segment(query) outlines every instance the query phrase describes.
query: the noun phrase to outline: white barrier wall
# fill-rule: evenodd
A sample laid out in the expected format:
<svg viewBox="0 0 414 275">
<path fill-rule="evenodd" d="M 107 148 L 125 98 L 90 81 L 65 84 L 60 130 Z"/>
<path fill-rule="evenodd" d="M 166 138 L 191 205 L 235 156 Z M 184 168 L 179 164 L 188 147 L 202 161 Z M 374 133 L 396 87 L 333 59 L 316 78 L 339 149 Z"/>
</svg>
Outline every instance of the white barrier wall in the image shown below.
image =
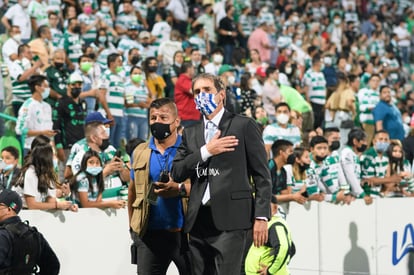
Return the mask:
<svg viewBox="0 0 414 275">
<path fill-rule="evenodd" d="M 326 203 L 313 203 L 306 206 L 291 204 L 287 220 L 292 230 L 292 236 L 296 245 L 297 253 L 290 263 L 291 275 L 377 274 L 382 275 L 414 275 L 414 223 L 413 219 L 414 199 L 405 198 L 395 199 L 381 199 L 368 206 L 362 201 L 357 201 L 349 206 L 334 205 Z M 93 274 L 107 275 L 128 274 L 136 274 L 134 266 L 130 264 L 128 221 L 126 209 L 116 210 L 82 209 L 77 213 L 57 211 L 51 212 L 26 210 L 21 212 L 22 219 L 27 219 L 43 233 L 60 258 L 61 264 L 61 275 L 78 274 L 82 275 Z M 167 274 L 171 275 L 178 274 L 173 265 Z"/>
</svg>

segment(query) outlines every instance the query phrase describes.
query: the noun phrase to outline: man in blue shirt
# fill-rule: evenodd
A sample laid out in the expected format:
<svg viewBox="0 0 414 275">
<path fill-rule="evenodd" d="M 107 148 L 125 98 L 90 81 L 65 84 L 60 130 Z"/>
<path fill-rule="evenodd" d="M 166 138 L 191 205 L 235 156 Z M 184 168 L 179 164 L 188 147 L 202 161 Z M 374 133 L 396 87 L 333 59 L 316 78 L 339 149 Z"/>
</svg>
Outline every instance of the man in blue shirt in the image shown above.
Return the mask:
<svg viewBox="0 0 414 275">
<path fill-rule="evenodd" d="M 134 243 L 131 249 L 132 255 L 138 266 L 138 274 L 165 274 L 172 260 L 181 274 L 189 274 L 189 262 L 185 255 L 186 239 L 182 231 L 184 220 L 184 215 L 182 197 L 189 193 L 190 184 L 173 182 L 169 175 L 177 149 L 181 142 L 181 138 L 177 130 L 180 125 L 177 108 L 173 100 L 166 98 L 161 98 L 152 102 L 149 109 L 149 123 L 152 135 L 149 141 L 141 144 L 133 151 L 132 158 L 131 181 L 128 194 L 128 205 L 131 234 Z"/>
<path fill-rule="evenodd" d="M 389 133 L 390 139 L 398 139 L 401 141 L 403 140 L 405 135 L 401 114 L 397 107 L 393 104 L 392 100 L 391 91 L 389 86 L 384 85 L 380 87 L 380 101 L 372 111 L 374 118 L 376 130 L 377 131 L 385 130 Z"/>
</svg>

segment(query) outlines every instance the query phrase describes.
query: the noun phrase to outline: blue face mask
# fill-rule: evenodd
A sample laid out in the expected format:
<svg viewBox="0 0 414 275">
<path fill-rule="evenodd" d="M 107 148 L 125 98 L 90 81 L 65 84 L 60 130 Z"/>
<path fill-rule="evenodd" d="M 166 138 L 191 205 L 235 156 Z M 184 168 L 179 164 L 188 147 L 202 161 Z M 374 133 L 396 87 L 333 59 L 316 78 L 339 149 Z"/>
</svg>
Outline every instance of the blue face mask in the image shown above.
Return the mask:
<svg viewBox="0 0 414 275">
<path fill-rule="evenodd" d="M 199 110 L 203 115 L 207 116 L 211 114 L 216 110 L 218 105 L 217 104 L 214 100 L 214 94 L 207 93 L 203 92 L 201 92 L 195 97 L 196 109 Z"/>
<path fill-rule="evenodd" d="M 49 87 L 45 88 L 45 89 L 42 94 L 42 98 L 45 99 L 49 97 L 50 92 L 50 88 Z"/>
<path fill-rule="evenodd" d="M 102 167 L 98 166 L 99 167 L 87 167 L 86 172 L 91 175 L 95 176 L 102 172 Z"/>
<path fill-rule="evenodd" d="M 12 164 L 9 164 L 5 165 L 5 167 L 3 169 L 4 172 L 6 172 L 14 168 L 14 165 Z"/>
<path fill-rule="evenodd" d="M 375 147 L 376 151 L 380 153 L 381 153 L 385 152 L 388 148 L 389 146 L 389 142 L 376 142 Z"/>
</svg>

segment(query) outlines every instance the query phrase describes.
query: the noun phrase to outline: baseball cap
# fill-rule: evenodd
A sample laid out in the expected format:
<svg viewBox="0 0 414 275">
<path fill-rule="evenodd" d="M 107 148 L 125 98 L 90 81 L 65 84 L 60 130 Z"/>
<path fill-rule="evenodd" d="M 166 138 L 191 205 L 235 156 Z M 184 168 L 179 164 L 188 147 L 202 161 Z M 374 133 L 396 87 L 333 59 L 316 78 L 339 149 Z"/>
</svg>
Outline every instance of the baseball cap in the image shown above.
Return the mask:
<svg viewBox="0 0 414 275">
<path fill-rule="evenodd" d="M 94 122 L 100 122 L 104 124 L 107 124 L 113 121 L 111 120 L 106 118 L 99 112 L 91 112 L 93 113 L 89 113 L 85 119 L 85 124 L 93 123 Z"/>
<path fill-rule="evenodd" d="M 137 25 L 131 24 L 133 25 L 129 25 L 128 30 L 139 30 L 139 26 Z"/>
<path fill-rule="evenodd" d="M 147 31 L 142 31 L 141 33 L 140 31 L 139 38 L 140 39 L 148 38 L 149 40 L 150 36 L 150 33 Z"/>
<path fill-rule="evenodd" d="M 186 40 L 182 42 L 182 46 L 183 50 L 184 50 L 191 47 L 192 48 L 193 48 L 193 44 Z"/>
<path fill-rule="evenodd" d="M 72 73 L 69 78 L 68 83 L 71 84 L 77 83 L 79 82 L 83 82 L 83 80 L 80 74 L 76 73 Z"/>
<path fill-rule="evenodd" d="M 255 74 L 261 77 L 266 77 L 266 72 L 265 68 L 264 68 L 261 66 L 256 69 L 256 73 Z"/>
<path fill-rule="evenodd" d="M 19 213 L 22 207 L 22 201 L 18 193 L 14 191 L 6 189 L 0 191 L 0 204 L 3 204 L 8 207 L 14 210 L 16 213 L 17 214 Z"/>
<path fill-rule="evenodd" d="M 218 73 L 218 75 L 221 75 L 226 72 L 231 71 L 236 71 L 236 69 L 232 66 L 227 64 L 223 64 L 225 65 L 220 66 Z"/>
</svg>

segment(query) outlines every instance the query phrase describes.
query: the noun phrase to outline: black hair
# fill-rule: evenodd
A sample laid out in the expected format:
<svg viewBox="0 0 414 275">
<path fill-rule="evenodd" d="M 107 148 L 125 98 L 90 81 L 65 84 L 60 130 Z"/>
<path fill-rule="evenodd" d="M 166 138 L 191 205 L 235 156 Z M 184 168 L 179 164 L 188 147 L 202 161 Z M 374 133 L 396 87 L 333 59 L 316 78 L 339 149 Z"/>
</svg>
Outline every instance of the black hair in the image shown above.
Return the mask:
<svg viewBox="0 0 414 275">
<path fill-rule="evenodd" d="M 105 47 L 109 47 L 109 41 L 107 32 L 105 28 L 99 28 L 96 33 L 95 44 L 96 45 L 98 45 L 102 43 L 99 40 L 101 30 L 102 31 L 105 33 L 106 41 L 104 43 Z"/>
<path fill-rule="evenodd" d="M 32 75 L 27 81 L 27 82 L 32 94 L 35 92 L 35 87 L 37 86 L 41 86 L 44 81 L 47 80 L 47 77 L 43 75 L 35 74 L 37 75 Z"/>
<path fill-rule="evenodd" d="M 389 159 L 389 164 L 391 168 L 390 174 L 393 175 L 397 173 L 399 168 L 399 171 L 403 171 L 404 169 L 404 152 L 403 147 L 401 143 L 397 141 L 391 141 L 390 144 L 387 149 L 386 153 Z M 399 160 L 396 159 L 392 157 L 392 153 L 394 148 L 395 147 L 398 146 L 401 148 L 402 152 L 402 158 Z"/>
<path fill-rule="evenodd" d="M 18 46 L 17 53 L 19 57 L 21 54 L 23 54 L 24 50 L 27 48 L 29 48 L 28 44 L 22 44 Z"/>
<path fill-rule="evenodd" d="M 145 142 L 146 141 L 142 139 L 137 137 L 138 138 L 134 138 L 128 141 L 126 145 L 125 150 L 128 155 L 132 157 L 133 152 L 138 145 Z"/>
<path fill-rule="evenodd" d="M 38 28 L 37 33 L 37 37 L 41 37 L 42 33 L 43 35 L 49 27 L 48 25 L 42 25 Z"/>
<path fill-rule="evenodd" d="M 82 59 L 85 58 L 91 59 L 90 58 L 90 56 L 85 54 L 81 55 L 78 59 L 78 63 L 80 64 Z"/>
<path fill-rule="evenodd" d="M 384 89 L 387 88 L 391 88 L 387 85 L 381 85 L 379 89 L 379 94 L 381 94 Z"/>
<path fill-rule="evenodd" d="M 273 66 L 270 66 L 266 68 L 266 76 L 269 77 L 269 75 L 275 72 L 276 70 L 277 72 L 277 68 Z"/>
<path fill-rule="evenodd" d="M 107 65 L 109 69 L 110 64 L 116 61 L 120 56 L 118 53 L 110 53 L 112 54 L 108 55 L 107 60 Z"/>
<path fill-rule="evenodd" d="M 244 73 L 243 74 L 240 79 L 240 87 L 241 91 L 248 91 L 250 89 L 248 84 L 249 80 L 251 77 L 250 73 L 246 72 Z"/>
<path fill-rule="evenodd" d="M 289 105 L 285 102 L 281 102 L 279 103 L 275 106 L 275 108 L 276 112 L 278 108 L 279 109 L 281 107 L 286 106 L 288 109 L 290 113 L 291 109 Z"/>
<path fill-rule="evenodd" d="M 377 136 L 377 135 L 382 133 L 385 134 L 389 135 L 388 131 L 387 131 L 383 129 L 381 130 L 379 130 L 374 133 L 374 137 Z"/>
<path fill-rule="evenodd" d="M 86 172 L 87 168 L 87 163 L 89 159 L 93 157 L 97 157 L 100 163 L 101 167 L 103 167 L 103 164 L 98 152 L 95 151 L 91 149 L 87 151 L 86 151 L 83 157 L 82 158 L 80 168 L 78 172 L 71 178 L 70 183 L 71 192 L 78 193 L 78 189 L 77 178 L 80 173 L 85 173 L 87 180 L 88 178 L 89 186 L 89 190 L 92 191 L 93 189 L 93 178 L 95 177 L 98 189 L 98 193 L 101 194 L 104 190 L 104 186 L 103 171 L 102 171 L 97 175 L 96 176 L 90 174 Z"/>
<path fill-rule="evenodd" d="M 280 155 L 280 151 L 284 151 L 289 147 L 293 147 L 293 143 L 287 140 L 280 139 L 278 140 L 277 140 L 272 144 L 271 149 L 273 156 L 276 157 Z"/>
<path fill-rule="evenodd" d="M 13 146 L 8 146 L 4 148 L 3 148 L 1 152 L 4 152 L 5 151 L 11 154 L 15 159 L 19 159 L 19 152 L 17 148 Z"/>
<path fill-rule="evenodd" d="M 131 75 L 134 69 L 140 69 L 142 72 L 142 68 L 139 66 L 134 65 L 134 66 L 131 67 L 130 71 L 130 75 Z"/>
<path fill-rule="evenodd" d="M 38 191 L 43 194 L 47 194 L 49 189 L 54 189 L 54 187 L 58 182 L 57 175 L 54 170 L 53 157 L 53 149 L 50 143 L 40 143 L 35 146 L 31 151 L 30 157 L 28 158 L 23 167 L 21 172 L 24 176 L 26 172 L 32 165 L 34 167 L 35 173 L 38 179 Z M 24 181 L 19 184 L 24 185 Z"/>
<path fill-rule="evenodd" d="M 331 133 L 339 133 L 340 131 L 341 130 L 337 127 L 328 127 L 326 128 L 325 128 L 323 132 L 324 132 L 324 137 L 328 137 Z"/>
<path fill-rule="evenodd" d="M 159 98 L 152 101 L 150 105 L 149 110 L 154 109 L 160 109 L 162 106 L 169 105 L 169 106 L 177 116 L 178 113 L 177 108 L 175 103 L 173 99 L 165 97 L 166 98 Z"/>
<path fill-rule="evenodd" d="M 328 142 L 326 138 L 322 136 L 315 136 L 311 139 L 310 143 L 310 147 L 313 148 L 317 145 L 323 143 L 329 144 L 328 143 Z"/>
<path fill-rule="evenodd" d="M 191 61 L 184 61 L 182 65 L 181 64 L 180 73 L 186 73 L 189 68 L 193 67 L 193 65 Z"/>
<path fill-rule="evenodd" d="M 348 140 L 347 145 L 353 147 L 353 140 L 356 139 L 358 141 L 360 141 L 366 138 L 367 135 L 366 134 L 361 128 L 354 128 L 349 132 L 348 136 Z"/>
</svg>

